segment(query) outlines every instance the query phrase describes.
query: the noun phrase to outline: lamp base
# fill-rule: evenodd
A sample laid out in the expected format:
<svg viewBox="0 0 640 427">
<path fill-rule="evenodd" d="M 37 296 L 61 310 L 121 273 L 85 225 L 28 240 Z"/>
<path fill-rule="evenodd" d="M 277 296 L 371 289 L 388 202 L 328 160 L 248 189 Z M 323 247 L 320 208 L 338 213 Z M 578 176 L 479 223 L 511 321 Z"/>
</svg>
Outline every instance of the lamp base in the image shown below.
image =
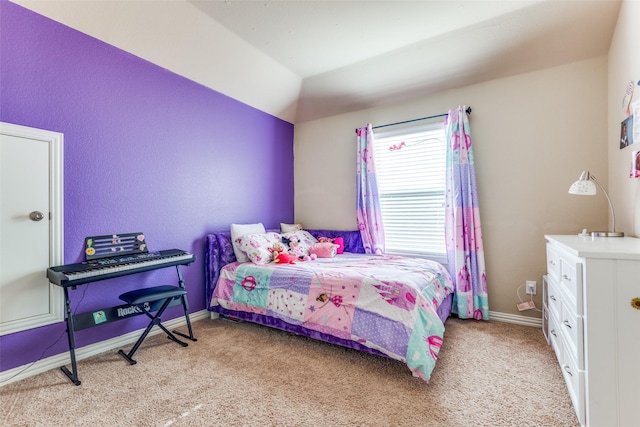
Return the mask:
<svg viewBox="0 0 640 427">
<path fill-rule="evenodd" d="M 591 236 L 594 237 L 624 237 L 624 233 L 622 232 L 615 232 L 597 231 L 593 231 L 595 232 L 591 232 Z"/>
</svg>

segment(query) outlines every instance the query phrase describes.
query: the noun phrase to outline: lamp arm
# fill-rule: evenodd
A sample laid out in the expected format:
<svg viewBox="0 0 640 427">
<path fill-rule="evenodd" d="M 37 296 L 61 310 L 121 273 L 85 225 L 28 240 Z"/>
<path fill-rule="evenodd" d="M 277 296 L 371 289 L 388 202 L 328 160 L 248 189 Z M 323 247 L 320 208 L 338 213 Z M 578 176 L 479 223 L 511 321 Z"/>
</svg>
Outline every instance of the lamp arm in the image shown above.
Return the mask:
<svg viewBox="0 0 640 427">
<path fill-rule="evenodd" d="M 598 185 L 605 195 L 608 202 L 612 218 L 612 232 L 615 232 L 615 214 L 613 206 L 609 196 L 607 192 L 604 188 L 599 182 L 593 174 L 592 175 L 591 173 L 590 178 L 592 180 Z"/>
</svg>

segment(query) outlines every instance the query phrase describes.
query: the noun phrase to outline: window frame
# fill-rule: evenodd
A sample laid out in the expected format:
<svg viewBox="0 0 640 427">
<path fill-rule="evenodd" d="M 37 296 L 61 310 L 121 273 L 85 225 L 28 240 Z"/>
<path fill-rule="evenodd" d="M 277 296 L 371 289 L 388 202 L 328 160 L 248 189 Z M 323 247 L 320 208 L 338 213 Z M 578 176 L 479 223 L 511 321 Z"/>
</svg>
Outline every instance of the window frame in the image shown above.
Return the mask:
<svg viewBox="0 0 640 427">
<path fill-rule="evenodd" d="M 392 138 L 401 138 L 410 139 L 410 136 L 422 133 L 430 133 L 438 130 L 438 139 L 442 141 L 441 146 L 441 163 L 440 167 L 442 172 L 441 180 L 442 184 L 441 190 L 437 190 L 441 195 L 441 216 L 437 218 L 442 222 L 442 251 L 435 252 L 426 250 L 417 252 L 411 249 L 403 250 L 397 247 L 390 250 L 388 248 L 388 233 L 385 228 L 385 253 L 393 255 L 409 256 L 419 258 L 429 259 L 440 263 L 446 265 L 447 261 L 445 228 L 446 180 L 446 143 L 444 125 L 444 120 L 418 125 L 406 125 L 401 128 L 391 130 L 377 131 L 374 128 L 374 136 L 373 140 L 376 157 L 376 173 L 378 177 L 378 190 L 380 198 L 383 221 L 386 229 L 385 215 L 384 204 L 384 183 L 385 167 L 380 165 L 385 163 L 378 152 L 383 148 L 379 145 L 384 144 L 385 148 L 393 145 L 393 141 L 388 140 Z M 425 140 L 432 139 L 425 136 Z M 381 181 L 381 169 L 383 178 Z M 428 226 L 425 230 L 431 230 Z"/>
</svg>

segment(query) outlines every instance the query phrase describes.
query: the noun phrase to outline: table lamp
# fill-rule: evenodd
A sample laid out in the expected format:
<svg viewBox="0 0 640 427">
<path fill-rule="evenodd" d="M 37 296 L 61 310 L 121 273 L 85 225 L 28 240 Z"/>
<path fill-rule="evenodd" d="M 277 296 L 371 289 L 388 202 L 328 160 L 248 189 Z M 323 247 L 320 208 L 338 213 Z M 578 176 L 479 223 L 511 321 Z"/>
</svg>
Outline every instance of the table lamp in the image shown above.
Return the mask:
<svg viewBox="0 0 640 427">
<path fill-rule="evenodd" d="M 590 233 L 592 237 L 624 237 L 624 232 L 615 232 L 615 215 L 612 203 L 607 192 L 598 181 L 594 175 L 591 175 L 589 171 L 583 171 L 579 179 L 571 185 L 569 192 L 570 194 L 579 195 L 597 195 L 596 183 L 604 193 L 608 202 L 611 214 L 612 222 L 612 226 L 611 231 L 598 231 Z"/>
</svg>

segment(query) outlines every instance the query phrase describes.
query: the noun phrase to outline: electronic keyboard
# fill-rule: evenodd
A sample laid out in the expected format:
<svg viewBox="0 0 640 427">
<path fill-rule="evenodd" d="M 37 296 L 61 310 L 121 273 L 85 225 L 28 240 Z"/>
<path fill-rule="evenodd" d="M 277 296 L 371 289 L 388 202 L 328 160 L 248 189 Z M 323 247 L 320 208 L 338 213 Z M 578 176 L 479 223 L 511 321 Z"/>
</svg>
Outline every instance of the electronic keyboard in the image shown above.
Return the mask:
<svg viewBox="0 0 640 427">
<path fill-rule="evenodd" d="M 47 276 L 51 283 L 64 287 L 70 287 L 88 283 L 156 269 L 179 265 L 187 265 L 195 261 L 195 255 L 175 248 L 156 252 L 149 252 L 98 259 L 48 268 Z"/>
</svg>

